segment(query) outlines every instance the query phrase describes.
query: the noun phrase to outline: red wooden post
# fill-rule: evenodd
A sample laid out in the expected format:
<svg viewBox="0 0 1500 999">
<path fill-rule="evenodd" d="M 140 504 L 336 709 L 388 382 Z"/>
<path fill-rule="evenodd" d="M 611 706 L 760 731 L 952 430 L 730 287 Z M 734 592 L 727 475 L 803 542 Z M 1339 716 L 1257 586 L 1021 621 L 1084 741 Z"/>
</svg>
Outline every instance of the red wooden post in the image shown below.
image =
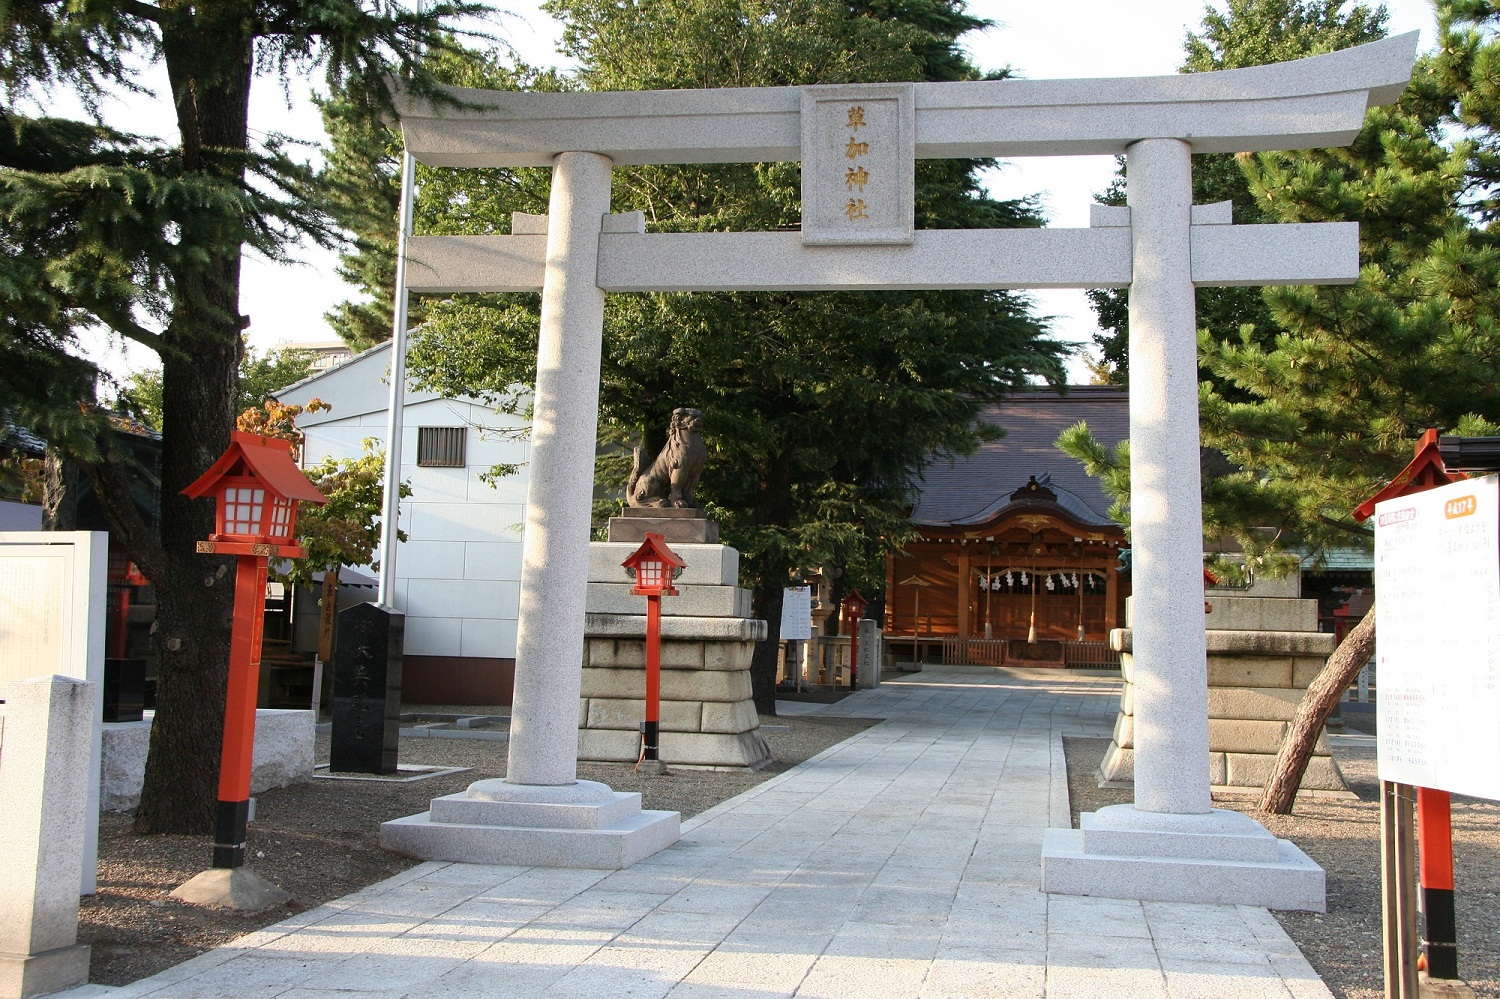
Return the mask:
<svg viewBox="0 0 1500 999">
<path fill-rule="evenodd" d="M 1426 969 L 1430 978 L 1458 979 L 1451 825 L 1451 798 L 1449 792 L 1420 786 L 1417 790 L 1419 878 L 1423 899 Z"/>
<path fill-rule="evenodd" d="M 666 770 L 660 761 L 660 597 L 679 593 L 671 583 L 686 565 L 666 544 L 662 535 L 648 532 L 641 546 L 621 564 L 636 579 L 631 593 L 647 597 L 645 656 L 645 718 L 641 726 L 642 747 L 637 769 L 646 762 L 648 772 L 661 773 Z"/>
<path fill-rule="evenodd" d="M 661 640 L 660 631 L 661 596 L 657 594 L 648 594 L 647 600 L 646 640 L 645 657 L 646 672 L 645 695 L 645 710 L 642 761 L 659 761 Z"/>
<path fill-rule="evenodd" d="M 212 494 L 216 502 L 216 532 L 196 546 L 199 553 L 236 556 L 235 598 L 215 828 L 213 867 L 231 869 L 243 866 L 249 810 L 255 719 L 262 642 L 265 590 L 270 557 L 301 558 L 305 552 L 293 542 L 298 501 L 327 502 L 292 460 L 291 442 L 234 431 L 229 448 L 199 479 L 182 491 L 192 499 Z"/>
<path fill-rule="evenodd" d="M 250 782 L 264 618 L 264 597 L 269 561 L 265 556 L 241 555 L 237 557 L 233 622 L 218 791 L 213 867 L 232 868 L 243 866 L 250 794 Z"/>
</svg>

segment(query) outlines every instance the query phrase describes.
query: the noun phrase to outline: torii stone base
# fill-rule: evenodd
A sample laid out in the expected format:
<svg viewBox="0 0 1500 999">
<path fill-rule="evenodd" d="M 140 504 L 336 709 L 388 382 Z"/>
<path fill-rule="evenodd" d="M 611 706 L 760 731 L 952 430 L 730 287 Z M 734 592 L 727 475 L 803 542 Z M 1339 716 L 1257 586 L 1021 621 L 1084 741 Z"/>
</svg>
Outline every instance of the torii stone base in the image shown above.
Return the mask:
<svg viewBox="0 0 1500 999">
<path fill-rule="evenodd" d="M 1043 892 L 1140 900 L 1251 905 L 1283 910 L 1326 912 L 1324 870 L 1290 841 L 1277 839 L 1260 824 L 1238 812 L 1216 809 L 1206 813 L 1172 815 L 1138 810 L 1134 805 L 1116 805 L 1080 816 L 1080 829 L 1048 829 L 1044 835 L 1042 854 Z"/>
<path fill-rule="evenodd" d="M 511 784 L 500 778 L 475 782 L 464 792 L 432 799 L 430 811 L 385 822 L 381 825 L 380 841 L 383 848 L 419 859 L 506 865 L 606 869 L 625 869 L 675 843 L 680 836 L 680 815 L 676 812 L 643 810 L 639 793 L 616 792 L 600 782 L 586 781 L 546 788 Z"/>
</svg>

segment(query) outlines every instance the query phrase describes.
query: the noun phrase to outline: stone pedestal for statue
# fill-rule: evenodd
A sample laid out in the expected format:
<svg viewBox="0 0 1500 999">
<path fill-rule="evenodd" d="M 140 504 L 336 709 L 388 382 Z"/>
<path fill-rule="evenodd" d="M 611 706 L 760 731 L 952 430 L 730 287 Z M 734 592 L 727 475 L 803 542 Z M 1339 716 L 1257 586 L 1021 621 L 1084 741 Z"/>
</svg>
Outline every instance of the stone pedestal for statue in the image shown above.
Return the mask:
<svg viewBox="0 0 1500 999">
<path fill-rule="evenodd" d="M 718 524 L 706 518 L 701 511 L 693 508 L 625 507 L 621 516 L 609 518 L 609 542 L 629 542 L 639 545 L 648 533 L 660 534 L 668 545 L 675 548 L 680 544 L 716 544 L 720 538 Z"/>
<path fill-rule="evenodd" d="M 1336 645 L 1333 635 L 1317 631 L 1317 601 L 1259 595 L 1260 585 L 1249 595 L 1210 590 L 1207 641 L 1210 780 L 1216 790 L 1256 792 L 1265 786 L 1290 723 L 1312 678 L 1319 672 Z M 1113 631 L 1110 641 L 1120 653 L 1124 685 L 1112 742 L 1099 769 L 1101 782 L 1131 782 L 1134 768 L 1134 657 L 1132 628 Z M 1300 784 L 1303 791 L 1348 792 L 1324 737 L 1319 737 Z M 1127 624 L 1131 621 L 1132 601 L 1127 601 Z"/>
<path fill-rule="evenodd" d="M 668 544 L 688 564 L 674 584 L 680 594 L 662 599 L 661 761 L 669 766 L 759 767 L 771 759 L 753 702 L 749 669 L 755 644 L 767 636 L 767 623 L 750 618 L 750 591 L 738 586 L 738 551 L 719 544 L 673 543 Z M 632 528 L 646 517 L 614 518 L 609 542 L 590 544 L 588 597 L 578 742 L 581 760 L 635 762 L 640 754 L 639 726 L 644 716 L 645 598 L 630 595 L 631 584 L 620 564 L 638 545 L 631 537 L 621 538 L 615 526 L 624 520 Z M 693 536 L 717 535 L 717 526 L 699 517 L 674 518 L 670 523 L 693 524 Z"/>
</svg>

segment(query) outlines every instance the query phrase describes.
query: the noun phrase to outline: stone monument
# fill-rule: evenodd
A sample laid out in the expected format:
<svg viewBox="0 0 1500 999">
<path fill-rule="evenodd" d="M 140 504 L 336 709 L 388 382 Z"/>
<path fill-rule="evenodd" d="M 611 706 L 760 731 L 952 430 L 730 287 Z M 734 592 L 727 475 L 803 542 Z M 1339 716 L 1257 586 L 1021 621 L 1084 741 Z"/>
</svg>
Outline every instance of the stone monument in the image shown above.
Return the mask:
<svg viewBox="0 0 1500 999">
<path fill-rule="evenodd" d="M 623 516 L 610 519 L 608 542 L 590 544 L 583 678 L 579 716 L 579 759 L 634 762 L 640 753 L 639 721 L 644 717 L 645 599 L 630 595 L 631 583 L 620 565 L 648 531 L 661 534 L 687 565 L 675 584 L 680 594 L 662 601 L 661 759 L 664 764 L 755 768 L 770 761 L 770 750 L 760 732 L 748 672 L 755 644 L 767 637 L 767 623 L 751 618 L 750 591 L 738 586 L 738 551 L 718 543 L 718 526 L 697 506 L 694 491 L 708 453 L 699 436 L 704 416 L 698 409 L 674 409 L 668 443 L 644 474 L 638 448 Z"/>
<path fill-rule="evenodd" d="M 4 749 L 0 759 L 0 915 L 0 999 L 25 999 L 87 982 L 91 948 L 77 943 L 80 867 L 94 861 L 85 848 L 88 814 L 97 809 L 88 789 L 98 780 L 90 775 L 91 734 L 98 715 L 95 683 L 54 674 L 7 683 L 3 722 Z"/>
<path fill-rule="evenodd" d="M 395 773 L 398 768 L 399 726 L 403 656 L 404 614 L 363 602 L 341 612 L 335 652 L 330 771 L 381 774 Z"/>
</svg>

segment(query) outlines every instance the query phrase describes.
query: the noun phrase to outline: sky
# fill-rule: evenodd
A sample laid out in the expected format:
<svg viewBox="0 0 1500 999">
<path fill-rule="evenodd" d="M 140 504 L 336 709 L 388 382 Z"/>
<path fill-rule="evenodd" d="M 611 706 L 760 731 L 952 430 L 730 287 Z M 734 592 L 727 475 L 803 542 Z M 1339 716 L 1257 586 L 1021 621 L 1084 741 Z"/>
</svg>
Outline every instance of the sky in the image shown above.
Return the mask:
<svg viewBox="0 0 1500 999">
<path fill-rule="evenodd" d="M 987 70 L 1009 66 L 1015 75 L 1030 79 L 1167 75 L 1175 72 L 1182 59 L 1184 36 L 1202 20 L 1203 0 L 1075 0 L 1043 3 L 1012 0 L 970 0 L 969 12 L 996 24 L 963 40 L 978 67 Z M 241 311 L 250 317 L 249 340 L 258 353 L 283 344 L 334 340 L 322 314 L 356 293 L 338 278 L 333 254 L 312 248 L 302 250 L 298 264 L 278 265 L 254 258 L 247 259 L 242 278 Z M 1088 206 L 1109 183 L 1115 168 L 1112 156 L 1032 158 L 1007 162 L 985 178 L 992 195 L 1007 198 L 1037 195 L 1051 227 L 1087 227 Z M 271 79 L 260 79 L 252 92 L 252 129 L 274 129 L 316 145 L 324 138 L 306 83 L 292 86 L 289 98 Z M 526 61 L 535 65 L 567 64 L 554 50 L 560 28 L 533 0 L 512 0 L 491 30 L 508 41 Z M 1082 290 L 1052 290 L 1031 292 L 1038 315 L 1050 317 L 1054 334 L 1070 342 L 1089 343 L 1098 327 Z M 1429 49 L 1435 37 L 1433 14 L 1426 0 L 1388 0 L 1390 34 L 1421 30 L 1420 49 Z M 150 351 L 98 338 L 90 352 L 116 374 L 156 364 Z M 132 101 L 128 108 L 135 131 L 165 135 L 175 130 L 160 108 Z M 1087 381 L 1087 369 L 1077 360 L 1069 366 L 1071 381 Z M 106 109 L 107 119 L 123 109 Z"/>
</svg>

